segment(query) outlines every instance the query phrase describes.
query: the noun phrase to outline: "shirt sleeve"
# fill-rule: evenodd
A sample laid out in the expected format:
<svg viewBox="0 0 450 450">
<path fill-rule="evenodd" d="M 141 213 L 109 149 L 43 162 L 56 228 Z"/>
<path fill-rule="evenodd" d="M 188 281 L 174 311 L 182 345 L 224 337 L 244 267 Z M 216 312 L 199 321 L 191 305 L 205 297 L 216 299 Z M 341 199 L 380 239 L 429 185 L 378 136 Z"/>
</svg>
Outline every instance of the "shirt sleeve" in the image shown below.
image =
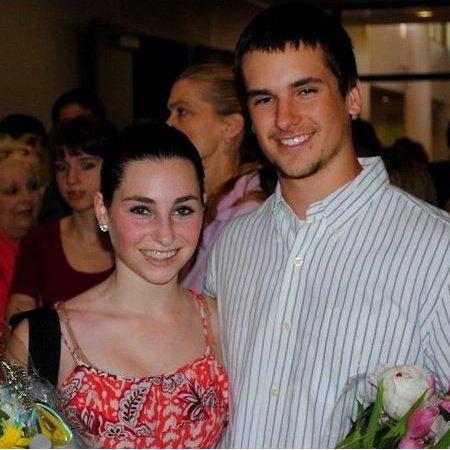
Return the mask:
<svg viewBox="0 0 450 450">
<path fill-rule="evenodd" d="M 217 298 L 217 285 L 216 262 L 217 242 L 211 250 L 207 260 L 206 274 L 204 284 L 204 293 L 210 297 Z"/>
<path fill-rule="evenodd" d="M 22 240 L 20 244 L 11 285 L 10 290 L 10 295 L 15 294 L 15 293 L 28 295 L 37 299 L 39 298 L 39 263 L 42 259 L 42 255 L 40 255 L 39 246 L 40 239 L 33 230 L 26 236 Z"/>
</svg>

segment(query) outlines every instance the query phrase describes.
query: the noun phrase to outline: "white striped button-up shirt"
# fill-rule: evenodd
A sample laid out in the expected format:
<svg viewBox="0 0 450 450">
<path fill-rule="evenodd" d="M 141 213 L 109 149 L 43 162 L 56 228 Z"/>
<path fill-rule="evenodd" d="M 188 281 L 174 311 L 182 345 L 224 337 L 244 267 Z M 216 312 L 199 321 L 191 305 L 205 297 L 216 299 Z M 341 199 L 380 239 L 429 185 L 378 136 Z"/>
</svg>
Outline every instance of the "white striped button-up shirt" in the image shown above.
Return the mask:
<svg viewBox="0 0 450 450">
<path fill-rule="evenodd" d="M 329 418 L 337 399 L 350 377 L 371 371 L 378 365 L 417 364 L 434 372 L 445 386 L 450 377 L 450 219 L 448 214 L 426 204 L 389 184 L 384 166 L 379 158 L 360 159 L 363 169 L 358 177 L 322 201 L 309 206 L 305 220 L 300 220 L 283 200 L 280 188 L 257 210 L 232 222 L 219 238 L 210 256 L 205 288 L 207 294 L 217 298 L 223 337 L 224 361 L 230 377 L 231 391 L 231 422 L 223 441 L 225 447 L 263 448 L 312 448 L 336 443 L 326 441 Z"/>
</svg>

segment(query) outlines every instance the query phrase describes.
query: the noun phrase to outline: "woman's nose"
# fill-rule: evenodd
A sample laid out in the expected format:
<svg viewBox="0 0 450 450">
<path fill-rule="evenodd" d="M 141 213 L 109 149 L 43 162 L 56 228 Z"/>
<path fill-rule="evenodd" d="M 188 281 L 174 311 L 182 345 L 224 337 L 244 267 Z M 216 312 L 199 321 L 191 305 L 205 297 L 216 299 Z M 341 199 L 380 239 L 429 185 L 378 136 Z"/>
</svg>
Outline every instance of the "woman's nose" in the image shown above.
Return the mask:
<svg viewBox="0 0 450 450">
<path fill-rule="evenodd" d="M 155 240 L 163 246 L 167 247 L 173 244 L 175 237 L 174 227 L 172 221 L 169 219 L 160 219 L 156 225 L 155 236 Z"/>
<path fill-rule="evenodd" d="M 66 180 L 68 184 L 72 184 L 76 183 L 79 179 L 79 176 L 78 169 L 77 169 L 73 167 L 69 167 L 67 171 L 67 173 Z"/>
</svg>

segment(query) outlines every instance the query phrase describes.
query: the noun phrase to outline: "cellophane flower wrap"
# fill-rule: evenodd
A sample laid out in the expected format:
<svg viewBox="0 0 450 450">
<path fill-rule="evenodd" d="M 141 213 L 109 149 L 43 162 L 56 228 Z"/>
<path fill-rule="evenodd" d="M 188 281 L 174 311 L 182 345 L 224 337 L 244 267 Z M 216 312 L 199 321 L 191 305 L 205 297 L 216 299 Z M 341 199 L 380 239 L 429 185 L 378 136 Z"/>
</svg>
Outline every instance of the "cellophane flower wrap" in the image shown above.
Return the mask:
<svg viewBox="0 0 450 450">
<path fill-rule="evenodd" d="M 328 425 L 329 434 L 325 442 L 334 443 L 335 448 L 450 448 L 450 386 L 443 390 L 437 390 L 434 375 L 419 367 L 413 366 L 397 366 L 393 367 L 379 367 L 372 374 L 353 377 L 347 384 L 335 407 Z"/>
<path fill-rule="evenodd" d="M 27 365 L 31 363 L 23 345 L 10 335 L 8 327 L 4 324 L 0 326 L 0 448 L 76 448 L 81 440 L 75 438 L 74 434 L 67 424 L 61 411 L 59 395 L 55 389 L 45 380 L 36 375 L 35 371 L 27 369 Z M 9 345 L 14 339 L 14 346 Z"/>
</svg>

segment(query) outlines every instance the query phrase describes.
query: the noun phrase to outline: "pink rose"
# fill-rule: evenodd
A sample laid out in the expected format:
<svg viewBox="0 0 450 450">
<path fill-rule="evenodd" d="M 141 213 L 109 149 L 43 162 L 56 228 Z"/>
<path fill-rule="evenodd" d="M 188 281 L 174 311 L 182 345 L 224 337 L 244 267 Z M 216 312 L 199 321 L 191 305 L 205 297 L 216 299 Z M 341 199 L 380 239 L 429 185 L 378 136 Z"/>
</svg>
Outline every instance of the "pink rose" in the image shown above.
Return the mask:
<svg viewBox="0 0 450 450">
<path fill-rule="evenodd" d="M 439 414 L 439 408 L 435 406 L 423 406 L 416 409 L 411 415 L 407 423 L 407 436 L 414 439 L 425 438 L 430 433 L 432 424 L 435 420 Z"/>
</svg>

